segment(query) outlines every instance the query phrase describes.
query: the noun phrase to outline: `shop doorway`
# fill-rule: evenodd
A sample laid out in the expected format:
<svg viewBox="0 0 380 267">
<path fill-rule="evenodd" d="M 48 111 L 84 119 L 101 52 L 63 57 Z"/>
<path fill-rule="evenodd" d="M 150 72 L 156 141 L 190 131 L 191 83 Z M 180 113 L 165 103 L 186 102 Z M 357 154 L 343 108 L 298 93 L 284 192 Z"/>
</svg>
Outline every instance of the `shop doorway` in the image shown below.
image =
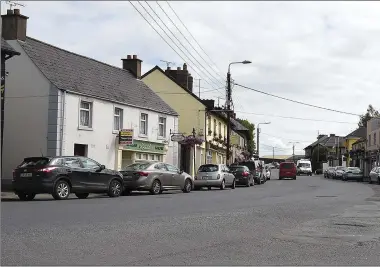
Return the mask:
<svg viewBox="0 0 380 267">
<path fill-rule="evenodd" d="M 180 169 L 187 173 L 190 173 L 191 163 L 191 146 L 183 145 L 181 145 L 181 156 L 180 165 Z"/>
<path fill-rule="evenodd" d="M 87 157 L 88 149 L 88 145 L 86 144 L 74 144 L 74 156 L 80 156 Z"/>
</svg>

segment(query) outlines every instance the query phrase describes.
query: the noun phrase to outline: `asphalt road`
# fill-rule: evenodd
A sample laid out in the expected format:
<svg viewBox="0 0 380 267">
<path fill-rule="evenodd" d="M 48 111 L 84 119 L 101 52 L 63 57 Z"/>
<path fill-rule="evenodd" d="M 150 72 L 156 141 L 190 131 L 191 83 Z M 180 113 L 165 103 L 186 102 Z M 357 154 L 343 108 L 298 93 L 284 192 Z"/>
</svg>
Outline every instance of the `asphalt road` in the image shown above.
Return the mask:
<svg viewBox="0 0 380 267">
<path fill-rule="evenodd" d="M 140 194 L 112 199 L 107 197 L 94 196 L 85 200 L 72 199 L 65 201 L 55 201 L 45 197 L 29 202 L 1 199 L 1 265 L 8 265 L 377 265 L 380 261 L 380 186 L 354 182 L 345 182 L 325 179 L 320 176 L 307 177 L 303 176 L 293 180 L 272 180 L 263 185 L 247 188 L 193 192 L 189 194 L 178 192 L 155 196 Z"/>
</svg>

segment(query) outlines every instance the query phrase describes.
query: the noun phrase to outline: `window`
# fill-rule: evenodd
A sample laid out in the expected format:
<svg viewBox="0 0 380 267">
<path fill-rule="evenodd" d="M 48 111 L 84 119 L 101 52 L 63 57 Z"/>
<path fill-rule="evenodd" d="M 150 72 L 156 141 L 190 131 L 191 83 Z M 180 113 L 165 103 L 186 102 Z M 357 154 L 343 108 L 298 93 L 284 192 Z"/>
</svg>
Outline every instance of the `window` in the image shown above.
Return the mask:
<svg viewBox="0 0 380 267">
<path fill-rule="evenodd" d="M 82 158 L 81 160 L 84 167 L 84 168 L 89 169 L 94 169 L 99 168 L 99 164 L 96 162 L 90 159 L 86 158 Z"/>
<path fill-rule="evenodd" d="M 208 116 L 208 124 L 207 122 L 208 126 L 207 124 L 208 128 L 208 135 L 211 135 L 212 128 L 211 125 L 211 118 L 212 117 Z"/>
<path fill-rule="evenodd" d="M 149 134 L 148 133 L 148 114 L 142 113 L 141 112 L 140 123 L 140 134 L 145 135 Z"/>
<path fill-rule="evenodd" d="M 374 145 L 376 145 L 377 140 L 376 139 L 376 133 L 374 133 L 374 139 L 373 137 L 374 141 Z"/>
<path fill-rule="evenodd" d="M 164 117 L 159 117 L 159 137 L 166 137 L 166 118 Z"/>
<path fill-rule="evenodd" d="M 167 171 L 167 169 L 165 165 L 166 164 L 161 163 L 157 163 L 159 164 L 156 164 L 154 168 L 160 170 Z"/>
<path fill-rule="evenodd" d="M 92 127 L 92 104 L 91 102 L 81 101 L 80 106 L 80 126 L 90 128 Z"/>
<path fill-rule="evenodd" d="M 143 155 L 143 159 L 146 160 L 148 160 L 148 154 L 141 154 Z"/>
<path fill-rule="evenodd" d="M 67 158 L 69 157 L 65 158 L 65 166 L 72 168 L 82 168 L 82 166 L 78 158 Z"/>
<path fill-rule="evenodd" d="M 136 159 L 141 159 L 141 154 L 140 153 L 136 153 Z"/>
<path fill-rule="evenodd" d="M 151 154 L 149 156 L 151 161 L 154 161 L 155 159 L 155 155 Z"/>
<path fill-rule="evenodd" d="M 217 133 L 217 123 L 215 118 L 214 120 L 214 126 L 213 124 L 214 128 L 213 126 L 214 135 L 218 134 Z"/>
<path fill-rule="evenodd" d="M 224 136 L 226 137 L 227 136 L 226 129 L 226 125 L 224 125 Z"/>
<path fill-rule="evenodd" d="M 171 172 L 177 172 L 178 173 L 179 172 L 178 168 L 177 168 L 174 166 L 167 164 L 165 164 L 168 171 Z"/>
<path fill-rule="evenodd" d="M 206 164 L 208 165 L 203 165 L 199 167 L 198 171 L 201 172 L 217 172 L 219 170 L 219 166 L 218 165 L 210 164 Z"/>
<path fill-rule="evenodd" d="M 122 129 L 123 129 L 123 109 L 117 108 L 115 108 L 114 111 L 114 130 L 118 131 Z"/>
<path fill-rule="evenodd" d="M 219 123 L 218 127 L 219 125 L 218 129 L 219 135 L 222 135 L 222 129 L 221 122 L 219 122 Z"/>
<path fill-rule="evenodd" d="M 161 156 L 160 155 L 156 155 L 156 161 L 161 161 Z"/>
<path fill-rule="evenodd" d="M 369 135 L 368 138 L 368 146 L 371 146 L 371 135 Z"/>
</svg>

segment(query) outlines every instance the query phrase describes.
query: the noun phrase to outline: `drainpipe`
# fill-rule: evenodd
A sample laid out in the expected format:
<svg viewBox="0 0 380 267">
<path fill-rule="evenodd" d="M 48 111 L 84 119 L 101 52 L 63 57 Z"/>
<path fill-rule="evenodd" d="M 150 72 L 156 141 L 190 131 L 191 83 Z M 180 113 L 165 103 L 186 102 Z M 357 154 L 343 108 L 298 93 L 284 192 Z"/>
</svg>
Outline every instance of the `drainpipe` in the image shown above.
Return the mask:
<svg viewBox="0 0 380 267">
<path fill-rule="evenodd" d="M 61 104 L 61 112 L 62 116 L 61 120 L 61 124 L 60 131 L 61 129 L 60 136 L 60 156 L 63 156 L 63 141 L 64 135 L 65 117 L 65 113 L 66 95 L 66 91 L 63 91 L 63 94 Z"/>
</svg>

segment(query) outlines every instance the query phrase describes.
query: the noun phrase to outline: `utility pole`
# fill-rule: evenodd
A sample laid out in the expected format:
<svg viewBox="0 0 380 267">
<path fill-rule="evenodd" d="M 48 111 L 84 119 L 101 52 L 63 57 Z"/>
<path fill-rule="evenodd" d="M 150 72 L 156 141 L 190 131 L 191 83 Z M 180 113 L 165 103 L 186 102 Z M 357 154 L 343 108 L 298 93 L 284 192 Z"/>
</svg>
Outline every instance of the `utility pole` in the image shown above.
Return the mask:
<svg viewBox="0 0 380 267">
<path fill-rule="evenodd" d="M 274 159 L 275 147 L 273 147 L 273 152 L 272 161 L 274 164 Z"/>
<path fill-rule="evenodd" d="M 298 144 L 300 142 L 288 142 L 292 144 L 293 154 L 292 155 L 294 164 L 295 162 L 295 144 Z"/>
<path fill-rule="evenodd" d="M 231 105 L 231 77 L 230 70 L 228 70 L 227 77 L 227 100 L 226 98 L 227 106 L 226 104 L 227 111 L 227 143 L 226 160 L 226 164 L 229 165 L 230 165 L 230 143 L 231 119 L 231 115 L 230 111 Z"/>
<path fill-rule="evenodd" d="M 198 80 L 198 96 L 200 99 L 200 95 L 201 91 L 200 93 L 201 89 L 201 84 L 200 86 L 201 79 L 192 79 L 194 80 Z"/>
<path fill-rule="evenodd" d="M 258 158 L 260 158 L 259 155 L 260 137 L 260 124 L 269 124 L 272 122 L 265 122 L 263 123 L 258 123 L 257 126 L 257 154 Z"/>
</svg>

